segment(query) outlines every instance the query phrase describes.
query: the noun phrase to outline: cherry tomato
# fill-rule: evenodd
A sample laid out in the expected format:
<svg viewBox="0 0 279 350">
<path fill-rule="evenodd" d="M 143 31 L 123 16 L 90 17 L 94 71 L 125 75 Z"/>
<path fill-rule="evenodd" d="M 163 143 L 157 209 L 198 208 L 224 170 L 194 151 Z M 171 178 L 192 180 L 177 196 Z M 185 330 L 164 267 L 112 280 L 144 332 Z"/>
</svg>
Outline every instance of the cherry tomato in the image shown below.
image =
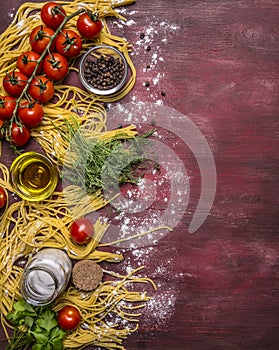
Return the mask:
<svg viewBox="0 0 279 350">
<path fill-rule="evenodd" d="M 19 97 L 26 85 L 28 80 L 27 76 L 20 72 L 16 71 L 12 71 L 5 76 L 3 82 L 3 86 L 5 90 L 8 94 L 12 96 Z"/>
<path fill-rule="evenodd" d="M 80 15 L 77 21 L 77 28 L 79 32 L 84 38 L 88 39 L 92 39 L 94 38 L 101 32 L 102 28 L 102 22 L 98 19 L 98 15 L 96 13 L 88 12 Z"/>
<path fill-rule="evenodd" d="M 16 100 L 14 97 L 8 96 L 0 96 L 0 120 L 2 120 L 2 121 L 11 119 L 12 116 L 15 108 L 16 106 Z"/>
<path fill-rule="evenodd" d="M 81 244 L 86 243 L 91 239 L 94 233 L 94 227 L 92 223 L 88 219 L 84 218 L 77 218 L 72 224 L 70 228 L 70 232 L 72 240 L 76 242 Z"/>
<path fill-rule="evenodd" d="M 54 33 L 52 29 L 42 25 L 39 25 L 33 29 L 30 35 L 30 44 L 33 50 L 41 55 L 49 43 Z M 50 46 L 49 51 L 53 51 L 55 47 L 55 42 L 53 42 Z"/>
<path fill-rule="evenodd" d="M 61 5 L 55 2 L 49 2 L 44 4 L 41 10 L 41 18 L 45 25 L 50 28 L 54 30 L 56 30 L 62 23 L 66 15 L 65 11 Z"/>
<path fill-rule="evenodd" d="M 41 75 L 39 76 L 35 76 L 31 82 L 30 86 L 28 91 L 31 96 L 33 99 L 41 102 L 44 103 L 48 102 L 53 96 L 54 94 L 54 87 L 53 83 L 48 77 Z"/>
<path fill-rule="evenodd" d="M 45 57 L 43 64 L 44 71 L 49 78 L 56 81 L 63 79 L 67 74 L 69 69 L 68 68 L 68 62 L 66 58 L 60 54 L 58 53 L 51 53 Z"/>
<path fill-rule="evenodd" d="M 4 189 L 5 188 L 0 187 L 0 209 L 1 209 L 6 205 L 7 199 L 6 193 Z"/>
<path fill-rule="evenodd" d="M 56 43 L 56 49 L 59 53 L 68 58 L 72 58 L 77 56 L 80 52 L 82 48 L 82 42 L 80 37 L 79 34 L 72 30 L 68 29 L 66 30 L 62 30 L 59 35 L 58 33 L 55 43 Z"/>
<path fill-rule="evenodd" d="M 18 115 L 23 124 L 30 128 L 38 126 L 41 122 L 43 118 L 44 114 L 44 112 L 42 106 L 37 102 L 32 102 L 24 101 L 19 107 L 18 111 Z"/>
<path fill-rule="evenodd" d="M 36 66 L 37 62 L 37 61 L 40 57 L 40 54 L 34 51 L 28 51 L 23 53 L 19 56 L 19 57 L 17 61 L 17 66 L 20 71 L 24 74 L 29 77 L 31 76 Z M 39 74 L 42 70 L 42 63 L 40 63 L 37 69 L 36 74 Z"/>
<path fill-rule="evenodd" d="M 28 128 L 24 125 L 21 126 L 15 123 L 12 124 L 10 139 L 9 141 L 12 145 L 21 147 L 22 146 L 23 146 L 29 141 L 30 137 L 30 132 Z"/>
<path fill-rule="evenodd" d="M 57 319 L 58 323 L 61 328 L 65 330 L 72 330 L 76 328 L 80 323 L 81 319 L 81 316 L 79 311 L 76 307 L 69 305 L 64 307 L 58 312 Z"/>
</svg>

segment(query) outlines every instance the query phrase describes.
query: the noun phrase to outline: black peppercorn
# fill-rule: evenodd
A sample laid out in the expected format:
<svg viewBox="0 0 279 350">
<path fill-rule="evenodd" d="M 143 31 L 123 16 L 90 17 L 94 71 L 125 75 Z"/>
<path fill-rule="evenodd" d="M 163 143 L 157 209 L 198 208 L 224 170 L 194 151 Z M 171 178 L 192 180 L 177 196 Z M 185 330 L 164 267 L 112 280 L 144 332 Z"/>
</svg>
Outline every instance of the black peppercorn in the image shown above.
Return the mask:
<svg viewBox="0 0 279 350">
<path fill-rule="evenodd" d="M 124 76 L 125 69 L 123 64 L 120 60 L 115 58 L 112 56 L 106 57 L 102 55 L 93 62 L 92 59 L 88 59 L 85 63 L 85 67 L 84 74 L 85 80 L 95 88 L 102 90 L 106 90 L 111 89 L 115 87 L 120 83 Z"/>
</svg>

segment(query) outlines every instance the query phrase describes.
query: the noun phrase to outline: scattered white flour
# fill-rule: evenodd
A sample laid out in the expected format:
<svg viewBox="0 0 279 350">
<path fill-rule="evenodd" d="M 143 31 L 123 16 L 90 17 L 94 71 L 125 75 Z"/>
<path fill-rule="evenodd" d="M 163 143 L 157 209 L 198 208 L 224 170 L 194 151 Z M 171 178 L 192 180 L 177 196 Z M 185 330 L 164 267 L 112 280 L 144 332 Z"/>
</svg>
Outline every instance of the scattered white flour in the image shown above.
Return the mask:
<svg viewBox="0 0 279 350">
<path fill-rule="evenodd" d="M 143 322 L 144 324 L 144 319 L 148 318 L 149 325 L 149 329 L 153 329 L 160 328 L 172 318 L 174 314 L 177 295 L 177 291 L 173 288 L 165 289 L 165 287 L 160 287 L 155 294 L 151 300 L 147 302 L 146 306 L 143 310 Z"/>
<path fill-rule="evenodd" d="M 13 6 L 13 8 L 10 8 L 7 13 L 9 19 L 12 20 L 13 19 L 16 12 L 16 10 Z"/>
<path fill-rule="evenodd" d="M 126 21 L 125 24 L 127 26 L 131 26 L 137 23 L 135 21 L 131 19 L 131 20 Z"/>
<path fill-rule="evenodd" d="M 140 311 L 142 312 L 141 323 L 143 326 L 148 325 L 148 329 L 155 329 L 170 321 L 174 314 L 177 296 L 177 292 L 172 282 L 172 278 L 173 278 L 171 265 L 175 264 L 173 258 L 160 259 L 162 253 L 158 249 L 156 245 L 152 246 L 137 248 L 131 251 L 131 255 L 124 260 L 123 263 L 124 273 L 130 273 L 138 266 L 148 266 L 152 265 L 152 260 L 155 259 L 159 261 L 159 263 L 153 271 L 148 273 L 149 277 L 156 280 L 158 289 L 152 295 L 152 299 L 146 303 L 146 306 Z M 175 254 L 174 248 L 168 248 L 172 251 L 167 250 L 165 255 L 168 256 Z"/>
<path fill-rule="evenodd" d="M 170 19 L 166 18 L 161 19 L 156 16 L 151 16 L 145 18 L 146 27 L 135 32 L 135 39 L 131 44 L 133 45 L 133 49 L 131 53 L 131 58 L 136 57 L 136 69 L 142 72 L 145 79 L 142 84 L 146 90 L 148 100 L 150 100 L 159 105 L 164 105 L 164 99 L 162 95 L 166 90 L 164 80 L 166 67 L 165 66 L 164 52 L 170 40 L 176 40 L 180 27 Z M 112 27 L 122 29 L 125 27 L 132 27 L 137 24 L 135 19 L 130 17 L 136 14 L 140 15 L 139 11 L 130 11 L 127 7 L 117 8 L 116 11 L 128 20 L 124 21 L 119 19 L 112 19 Z M 130 92 L 132 101 L 138 102 L 138 98 L 135 91 Z M 148 86 L 146 86 L 146 82 L 148 82 Z M 140 98 L 142 100 L 142 94 Z"/>
<path fill-rule="evenodd" d="M 19 21 L 16 25 L 17 29 L 19 29 L 23 27 L 25 21 L 23 20 Z"/>
</svg>

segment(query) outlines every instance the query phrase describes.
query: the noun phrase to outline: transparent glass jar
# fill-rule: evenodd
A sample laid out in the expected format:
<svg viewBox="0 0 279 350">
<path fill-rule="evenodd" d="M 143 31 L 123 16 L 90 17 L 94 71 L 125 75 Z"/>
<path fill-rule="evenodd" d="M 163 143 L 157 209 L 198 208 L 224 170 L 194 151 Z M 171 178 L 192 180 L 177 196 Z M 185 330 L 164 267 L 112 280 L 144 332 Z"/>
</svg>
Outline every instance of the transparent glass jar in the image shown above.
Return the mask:
<svg viewBox="0 0 279 350">
<path fill-rule="evenodd" d="M 12 186 L 15 193 L 23 199 L 30 201 L 41 201 L 51 196 L 57 185 L 58 181 L 58 172 L 56 167 L 49 158 L 42 154 L 32 151 L 21 154 L 14 160 L 10 168 Z"/>
<path fill-rule="evenodd" d="M 26 266 L 21 277 L 20 284 L 20 291 L 23 298 L 30 304 L 38 306 L 43 306 L 48 304 L 55 300 L 65 289 L 69 281 L 71 275 L 72 267 L 71 261 L 65 252 L 62 250 L 54 248 L 45 248 L 38 252 Z"/>
<path fill-rule="evenodd" d="M 79 67 L 79 77 L 82 84 L 88 91 L 98 95 L 110 95 L 115 93 L 119 91 L 125 85 L 128 75 L 128 64 L 123 54 L 119 50 L 112 46 L 106 45 L 98 45 L 100 46 L 95 46 L 87 51 L 83 56 L 80 62 Z M 104 59 L 104 62 L 102 64 L 106 66 L 106 75 L 109 74 L 109 76 L 115 76 L 116 72 L 112 70 L 111 63 L 107 63 L 109 59 L 113 59 L 113 62 L 118 62 L 122 70 L 120 74 L 122 74 L 120 81 L 116 82 L 116 85 L 105 88 L 97 87 L 93 85 L 92 77 L 89 81 L 86 78 L 86 72 L 88 69 L 87 65 L 89 61 L 96 63 L 100 59 Z M 101 75 L 97 79 L 104 82 L 107 78 Z"/>
</svg>

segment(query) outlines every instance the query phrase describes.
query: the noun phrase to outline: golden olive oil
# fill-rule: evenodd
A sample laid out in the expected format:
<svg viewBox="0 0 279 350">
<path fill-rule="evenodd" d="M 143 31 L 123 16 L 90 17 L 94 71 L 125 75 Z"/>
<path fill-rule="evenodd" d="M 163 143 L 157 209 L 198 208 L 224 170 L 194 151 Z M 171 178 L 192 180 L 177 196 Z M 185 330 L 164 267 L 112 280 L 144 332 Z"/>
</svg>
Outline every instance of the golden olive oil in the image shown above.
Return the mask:
<svg viewBox="0 0 279 350">
<path fill-rule="evenodd" d="M 22 198 L 31 201 L 37 201 L 42 200 L 50 196 L 53 192 L 57 184 L 58 178 L 57 170 L 53 163 L 45 156 L 36 152 L 25 152 L 15 159 L 10 168 L 12 184 L 15 192 L 17 194 Z"/>
</svg>

